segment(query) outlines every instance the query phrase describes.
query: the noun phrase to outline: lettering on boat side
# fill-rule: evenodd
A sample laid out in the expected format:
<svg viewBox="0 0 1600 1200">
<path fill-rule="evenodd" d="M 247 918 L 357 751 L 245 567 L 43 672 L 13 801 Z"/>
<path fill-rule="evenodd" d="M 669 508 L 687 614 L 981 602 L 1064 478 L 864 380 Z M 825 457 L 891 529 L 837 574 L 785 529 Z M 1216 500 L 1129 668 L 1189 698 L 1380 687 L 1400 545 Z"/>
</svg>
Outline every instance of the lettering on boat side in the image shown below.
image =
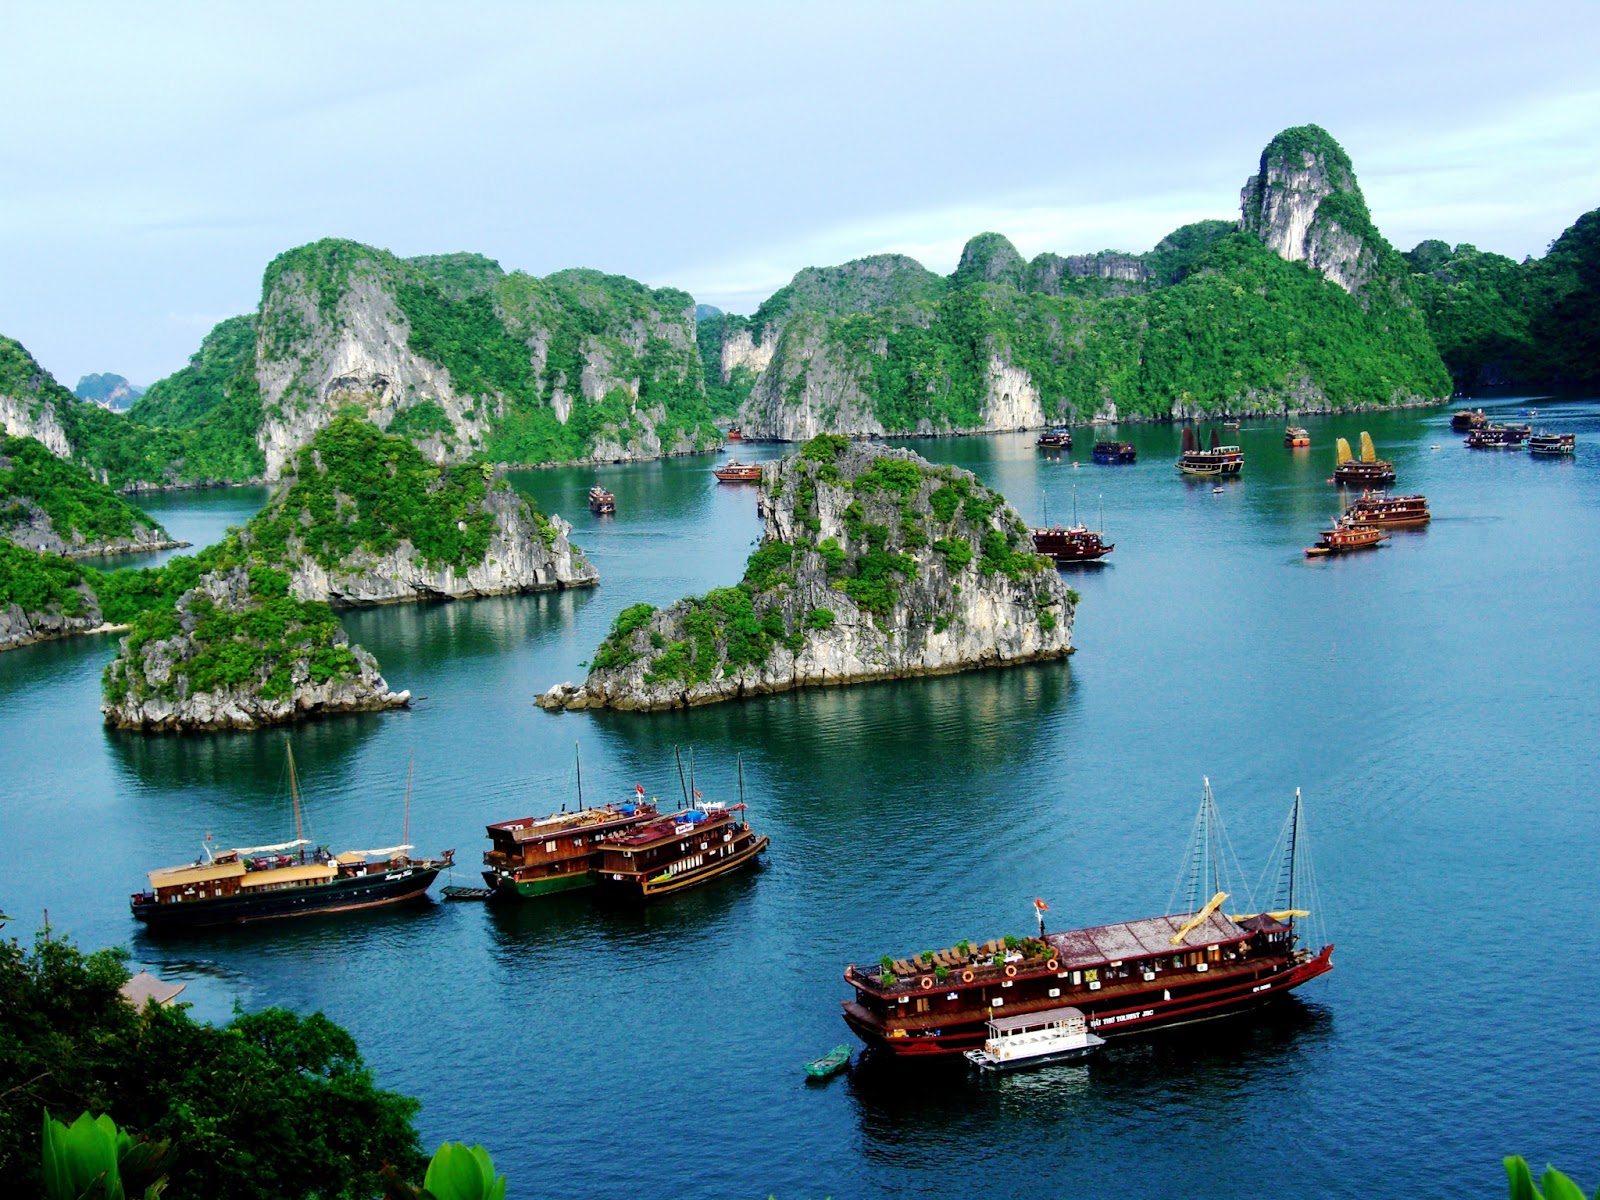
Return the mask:
<svg viewBox="0 0 1600 1200">
<path fill-rule="evenodd" d="M 1125 1022 L 1154 1016 L 1154 1009 L 1149 1009 L 1141 1011 L 1137 1011 L 1095 1019 L 1090 1022 L 1091 1026 L 1096 1027 L 1103 1025 Z"/>
</svg>

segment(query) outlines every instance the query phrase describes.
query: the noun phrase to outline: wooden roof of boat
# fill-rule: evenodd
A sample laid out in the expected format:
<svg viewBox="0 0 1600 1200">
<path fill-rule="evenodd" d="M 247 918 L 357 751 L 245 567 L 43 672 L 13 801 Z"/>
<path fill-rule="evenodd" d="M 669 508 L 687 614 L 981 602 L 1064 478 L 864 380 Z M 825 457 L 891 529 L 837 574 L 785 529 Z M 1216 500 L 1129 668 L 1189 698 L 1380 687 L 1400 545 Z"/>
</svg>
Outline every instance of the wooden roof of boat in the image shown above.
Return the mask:
<svg viewBox="0 0 1600 1200">
<path fill-rule="evenodd" d="M 237 860 L 199 865 L 189 864 L 150 871 L 148 875 L 152 888 L 165 888 L 242 877 L 246 872 L 246 866 Z"/>
<path fill-rule="evenodd" d="M 329 881 L 335 877 L 338 869 L 332 864 L 313 863 L 251 872 L 240 884 L 241 888 L 259 888 L 281 884 L 314 881 Z"/>
<path fill-rule="evenodd" d="M 1050 934 L 1045 939 L 1055 950 L 1062 969 L 1074 969 L 1179 952 L 1239 941 L 1250 935 L 1222 913 L 1212 913 L 1174 946 L 1170 940 L 1194 914 L 1158 917 Z"/>
<path fill-rule="evenodd" d="M 607 826 L 613 823 L 630 822 L 655 815 L 653 802 L 631 802 L 635 812 L 630 814 L 623 811 L 620 805 L 609 805 L 535 817 L 523 818 L 491 824 L 486 827 L 491 837 L 496 832 L 510 833 L 513 841 L 518 843 L 542 838 L 576 829 Z"/>
</svg>

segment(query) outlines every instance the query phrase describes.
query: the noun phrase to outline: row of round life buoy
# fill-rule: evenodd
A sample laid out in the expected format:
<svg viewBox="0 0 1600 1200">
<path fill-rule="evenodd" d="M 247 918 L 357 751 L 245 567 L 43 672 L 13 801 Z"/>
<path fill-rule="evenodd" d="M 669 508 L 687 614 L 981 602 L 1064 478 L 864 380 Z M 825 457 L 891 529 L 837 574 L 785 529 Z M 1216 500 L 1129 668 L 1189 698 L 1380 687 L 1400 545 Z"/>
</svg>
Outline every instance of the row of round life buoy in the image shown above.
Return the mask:
<svg viewBox="0 0 1600 1200">
<path fill-rule="evenodd" d="M 920 978 L 920 985 L 923 990 L 932 990 L 935 981 L 932 975 L 926 975 Z M 961 980 L 965 985 L 973 982 L 975 977 L 974 972 L 969 968 L 963 970 L 961 974 Z M 1005 974 L 1009 979 L 1017 976 L 1018 970 L 1015 964 L 1008 964 L 1005 968 Z M 1052 958 L 1046 962 L 1047 969 L 1053 972 L 1058 969 L 1059 964 L 1057 959 Z"/>
</svg>

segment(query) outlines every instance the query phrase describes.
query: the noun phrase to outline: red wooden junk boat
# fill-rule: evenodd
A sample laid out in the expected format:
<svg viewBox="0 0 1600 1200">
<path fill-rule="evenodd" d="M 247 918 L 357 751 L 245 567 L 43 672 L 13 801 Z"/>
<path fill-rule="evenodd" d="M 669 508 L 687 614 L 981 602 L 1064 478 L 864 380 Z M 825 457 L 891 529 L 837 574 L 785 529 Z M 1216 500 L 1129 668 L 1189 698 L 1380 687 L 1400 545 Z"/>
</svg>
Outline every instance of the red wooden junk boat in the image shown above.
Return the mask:
<svg viewBox="0 0 1600 1200">
<path fill-rule="evenodd" d="M 1532 434 L 1531 426 L 1525 424 L 1517 426 L 1486 424 L 1471 429 L 1463 443 L 1469 448 L 1482 449 L 1520 449 L 1528 441 Z"/>
<path fill-rule="evenodd" d="M 1035 551 L 1051 558 L 1058 564 L 1098 560 L 1114 550 L 1115 544 L 1104 542 L 1101 532 L 1088 530 L 1086 526 L 1078 525 L 1064 528 L 1058 525 L 1051 528 L 1034 528 L 1031 532 Z"/>
<path fill-rule="evenodd" d="M 1319 557 L 1375 548 L 1390 538 L 1378 525 L 1355 522 L 1341 517 L 1331 529 L 1323 531 L 1317 544 L 1306 549 L 1304 553 L 1309 557 Z"/>
<path fill-rule="evenodd" d="M 731 442 L 744 440 L 741 427 L 737 425 L 732 425 L 728 430 L 726 434 L 726 440 Z"/>
<path fill-rule="evenodd" d="M 1310 432 L 1302 427 L 1292 426 L 1286 427 L 1284 443 L 1287 448 L 1308 448 L 1311 444 Z"/>
<path fill-rule="evenodd" d="M 1107 1038 L 1230 1015 L 1262 1006 L 1332 969 L 1333 944 L 1314 951 L 1299 946 L 1296 919 L 1310 914 L 1296 907 L 1296 845 L 1302 824 L 1299 792 L 1284 830 L 1286 901 L 1277 911 L 1229 916 L 1220 909 L 1229 894 L 1222 889 L 1209 828 L 1218 822 L 1207 782 L 1192 855 L 1191 912 L 1048 934 L 1044 932 L 1044 901 L 1035 900 L 1040 935 L 1023 939 L 1008 937 L 895 960 L 887 955 L 871 968 L 848 967 L 843 976 L 855 996 L 842 1004 L 845 1022 L 871 1047 L 898 1058 L 955 1054 L 983 1045 L 989 1020 L 1072 1005 L 1087 1016 L 1090 1029 Z M 1199 906 L 1208 866 L 1212 897 Z"/>
<path fill-rule="evenodd" d="M 1200 449 L 1193 427 L 1186 426 L 1183 431 L 1182 452 L 1176 466 L 1183 474 L 1205 476 L 1236 475 L 1241 472 L 1244 460 L 1242 448 L 1236 445 L 1222 446 L 1217 431 L 1212 429 L 1209 449 Z"/>
<path fill-rule="evenodd" d="M 1045 432 L 1040 434 L 1036 440 L 1036 447 L 1043 449 L 1070 449 L 1073 445 L 1073 436 L 1070 427 L 1062 425 L 1053 427 Z"/>
<path fill-rule="evenodd" d="M 736 459 L 731 459 L 722 467 L 714 468 L 713 473 L 719 482 L 727 483 L 760 482 L 762 471 L 762 464 L 745 464 Z"/>
<path fill-rule="evenodd" d="M 614 514 L 616 510 L 615 497 L 613 493 L 596 484 L 589 489 L 588 498 L 590 511 L 598 515 L 609 515 Z"/>
<path fill-rule="evenodd" d="M 1452 417 L 1451 426 L 1454 431 L 1465 432 L 1483 427 L 1489 424 L 1489 419 L 1481 409 L 1477 410 L 1464 409 L 1455 411 Z"/>
<path fill-rule="evenodd" d="M 1342 519 L 1354 524 L 1387 527 L 1413 527 L 1428 523 L 1432 518 L 1424 495 L 1393 496 L 1380 492 L 1364 491 L 1361 496 L 1346 509 Z"/>
<path fill-rule="evenodd" d="M 1359 459 L 1352 455 L 1348 441 L 1343 438 L 1336 439 L 1336 467 L 1333 477 L 1334 482 L 1341 485 L 1383 486 L 1395 481 L 1396 474 L 1392 463 L 1377 458 L 1372 440 L 1368 432 L 1364 431 L 1360 434 L 1361 454 Z"/>
</svg>

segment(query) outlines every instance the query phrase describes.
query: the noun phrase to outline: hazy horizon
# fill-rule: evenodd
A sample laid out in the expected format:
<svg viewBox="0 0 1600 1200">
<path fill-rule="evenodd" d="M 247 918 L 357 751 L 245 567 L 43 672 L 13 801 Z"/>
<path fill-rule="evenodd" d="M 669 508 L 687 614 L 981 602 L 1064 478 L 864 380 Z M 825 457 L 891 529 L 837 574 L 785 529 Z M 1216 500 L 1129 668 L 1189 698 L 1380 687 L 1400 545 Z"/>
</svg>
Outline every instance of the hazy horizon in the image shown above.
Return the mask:
<svg viewBox="0 0 1600 1200">
<path fill-rule="evenodd" d="M 1535 256 L 1600 198 L 1600 89 L 1589 80 L 1600 9 L 1559 4 L 1451 6 L 1437 18 L 1369 3 L 1293 9 L 1252 5 L 1221 18 L 1169 3 L 1113 13 L 1026 4 L 995 12 L 955 5 L 812 6 L 800 13 L 724 5 L 596 5 L 577 10 L 482 4 L 449 15 L 405 5 L 286 6 L 267 11 L 91 6 L 16 13 L 17 44 L 31 48 L 0 83 L 11 168 L 0 181 L 0 325 L 69 388 L 85 373 L 116 372 L 143 386 L 183 365 L 215 321 L 255 309 L 263 268 L 279 252 L 324 237 L 347 237 L 409 255 L 468 250 L 536 275 L 583 266 L 676 288 L 727 311 L 748 312 L 801 269 L 896 251 L 948 274 L 969 236 L 993 229 L 1025 254 L 1142 251 L 1190 220 L 1237 217 L 1238 193 L 1270 138 L 1288 125 L 1321 124 L 1349 151 L 1378 228 L 1400 250 L 1434 237 L 1520 258 Z"/>
</svg>

